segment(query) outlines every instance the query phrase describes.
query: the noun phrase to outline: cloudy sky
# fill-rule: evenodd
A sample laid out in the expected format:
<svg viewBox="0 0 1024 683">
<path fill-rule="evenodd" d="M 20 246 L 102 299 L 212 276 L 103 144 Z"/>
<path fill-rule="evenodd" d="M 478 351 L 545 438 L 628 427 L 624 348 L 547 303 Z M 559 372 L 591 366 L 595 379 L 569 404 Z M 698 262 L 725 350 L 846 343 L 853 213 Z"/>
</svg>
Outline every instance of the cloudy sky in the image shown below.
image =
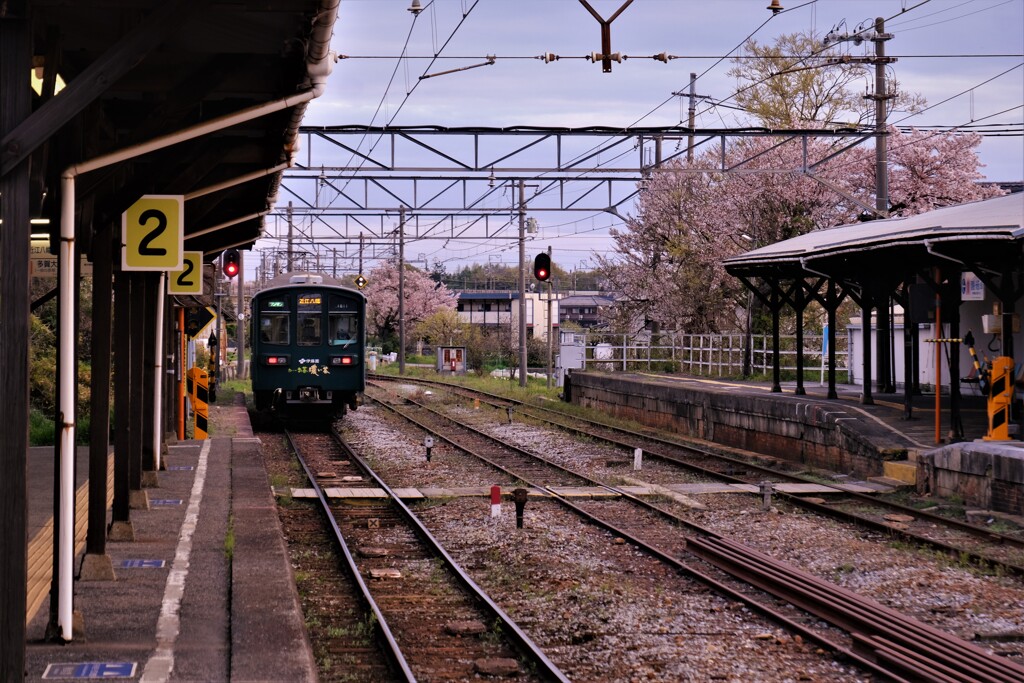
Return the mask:
<svg viewBox="0 0 1024 683">
<path fill-rule="evenodd" d="M 903 90 L 922 94 L 931 107 L 915 117 L 893 116 L 901 125 L 946 126 L 1016 124 L 1017 136 L 986 137 L 979 150 L 987 180 L 1024 180 L 1024 138 L 1019 135 L 1024 114 L 1024 0 L 780 0 L 785 11 L 774 16 L 767 10 L 768 0 L 634 0 L 611 24 L 612 50 L 632 57 L 607 72 L 580 57 L 601 50 L 599 24 L 578 0 L 420 0 L 425 9 L 417 17 L 408 11 L 410 0 L 342 0 L 332 48 L 345 57 L 336 64 L 325 95 L 308 107 L 305 125 L 367 124 L 469 126 L 659 126 L 685 123 L 687 102 L 671 93 L 687 90 L 691 71 L 698 74 L 696 92 L 728 105 L 737 83 L 727 73 L 747 37 L 769 44 L 782 34 L 812 31 L 822 36 L 834 28 L 852 33 L 864 22 L 882 16 L 894 38 L 886 43 L 887 54 L 898 58 L 889 71 Z M 607 228 L 621 222 L 610 214 L 542 214 L 529 253 L 552 244 L 563 267 L 585 266 L 594 251 L 608 251 Z M 449 272 L 466 262 L 516 262 L 515 242 L 478 240 L 424 241 L 406 246 L 408 258 L 444 262 Z M 695 126 L 717 128 L 747 125 L 751 121 L 733 108 L 700 104 Z M 602 17 L 613 16 L 625 0 L 590 0 Z M 421 80 L 420 75 L 484 63 L 491 54 L 495 64 Z M 871 44 L 844 43 L 836 52 L 858 56 L 870 54 Z M 648 57 L 662 52 L 678 57 L 665 64 Z M 534 58 L 547 52 L 563 58 L 550 64 Z M 280 218 L 267 220 L 270 233 L 280 232 Z M 275 249 L 281 243 L 263 239 L 260 248 Z M 337 163 L 313 157 L 312 165 Z M 874 84 L 866 71 L 863 88 Z"/>
</svg>

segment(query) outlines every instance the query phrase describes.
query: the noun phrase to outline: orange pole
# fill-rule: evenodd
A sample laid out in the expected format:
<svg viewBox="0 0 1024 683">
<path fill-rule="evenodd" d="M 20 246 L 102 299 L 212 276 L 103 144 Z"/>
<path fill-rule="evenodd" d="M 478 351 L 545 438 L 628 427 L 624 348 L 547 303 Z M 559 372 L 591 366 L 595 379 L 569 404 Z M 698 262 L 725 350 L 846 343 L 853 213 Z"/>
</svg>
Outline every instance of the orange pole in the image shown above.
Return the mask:
<svg viewBox="0 0 1024 683">
<path fill-rule="evenodd" d="M 181 373 L 179 378 L 177 408 L 177 437 L 180 441 L 185 439 L 185 375 L 184 368 L 186 348 L 185 323 L 185 312 L 183 307 L 179 307 L 178 312 L 178 329 L 180 341 L 179 350 L 179 355 L 180 361 L 179 366 Z"/>
</svg>

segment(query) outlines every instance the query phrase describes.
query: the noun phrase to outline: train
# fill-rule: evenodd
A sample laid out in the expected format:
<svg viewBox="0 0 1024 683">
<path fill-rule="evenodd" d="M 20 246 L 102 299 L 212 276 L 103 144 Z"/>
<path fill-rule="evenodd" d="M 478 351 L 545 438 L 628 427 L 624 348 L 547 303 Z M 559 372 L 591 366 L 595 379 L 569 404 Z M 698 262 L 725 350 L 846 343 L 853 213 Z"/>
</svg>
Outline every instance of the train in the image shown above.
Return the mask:
<svg viewBox="0 0 1024 683">
<path fill-rule="evenodd" d="M 365 386 L 366 297 L 360 292 L 324 275 L 293 273 L 276 277 L 251 300 L 251 374 L 254 403 L 256 411 L 272 413 L 282 418 L 325 421 L 343 417 L 348 409 L 355 410 Z"/>
</svg>

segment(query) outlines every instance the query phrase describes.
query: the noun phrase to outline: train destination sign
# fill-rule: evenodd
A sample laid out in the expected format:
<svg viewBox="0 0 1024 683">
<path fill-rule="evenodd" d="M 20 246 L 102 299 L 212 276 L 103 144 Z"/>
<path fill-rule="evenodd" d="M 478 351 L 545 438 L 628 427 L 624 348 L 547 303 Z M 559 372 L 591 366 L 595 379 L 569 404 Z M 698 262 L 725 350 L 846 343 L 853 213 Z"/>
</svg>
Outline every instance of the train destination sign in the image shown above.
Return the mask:
<svg viewBox="0 0 1024 683">
<path fill-rule="evenodd" d="M 161 271 L 182 270 L 184 237 L 183 218 L 183 195 L 144 195 L 122 214 L 122 269 L 128 271 Z"/>
</svg>

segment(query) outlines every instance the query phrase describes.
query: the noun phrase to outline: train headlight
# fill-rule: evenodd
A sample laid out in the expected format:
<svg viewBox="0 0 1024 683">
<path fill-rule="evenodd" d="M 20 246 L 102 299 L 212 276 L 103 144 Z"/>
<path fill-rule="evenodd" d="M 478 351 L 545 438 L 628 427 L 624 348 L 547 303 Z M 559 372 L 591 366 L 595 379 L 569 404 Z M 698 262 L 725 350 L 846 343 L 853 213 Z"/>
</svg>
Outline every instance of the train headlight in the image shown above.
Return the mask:
<svg viewBox="0 0 1024 683">
<path fill-rule="evenodd" d="M 286 355 L 263 355 L 262 359 L 263 365 L 274 366 L 288 366 L 290 359 L 290 357 Z"/>
<path fill-rule="evenodd" d="M 348 355 L 350 356 L 335 356 L 331 357 L 331 365 L 336 366 L 347 366 L 356 365 L 357 357 Z"/>
</svg>

